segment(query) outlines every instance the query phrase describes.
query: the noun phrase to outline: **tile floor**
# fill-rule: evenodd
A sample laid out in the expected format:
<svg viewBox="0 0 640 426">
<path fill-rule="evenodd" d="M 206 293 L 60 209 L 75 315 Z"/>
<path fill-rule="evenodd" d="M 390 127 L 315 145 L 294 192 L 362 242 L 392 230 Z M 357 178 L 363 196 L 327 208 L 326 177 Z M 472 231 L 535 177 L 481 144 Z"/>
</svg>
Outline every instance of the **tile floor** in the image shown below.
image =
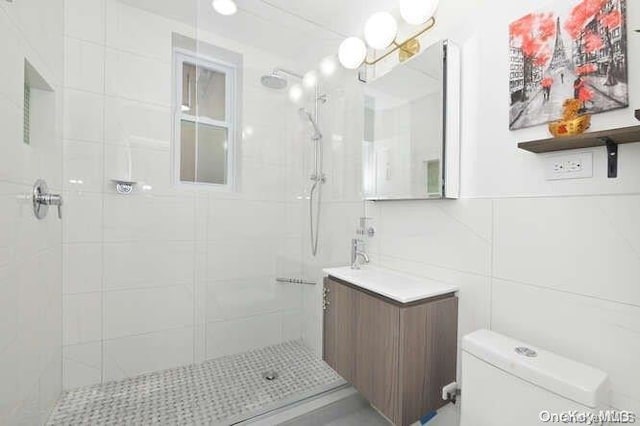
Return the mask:
<svg viewBox="0 0 640 426">
<path fill-rule="evenodd" d="M 340 377 L 323 362 L 315 358 L 301 341 L 293 341 L 241 354 L 224 357 L 198 364 L 161 371 L 123 380 L 68 391 L 63 394 L 47 425 L 228 425 L 293 401 L 299 397 L 310 396 L 344 383 Z M 263 373 L 274 370 L 278 375 L 277 379 L 270 381 L 263 379 Z"/>
</svg>

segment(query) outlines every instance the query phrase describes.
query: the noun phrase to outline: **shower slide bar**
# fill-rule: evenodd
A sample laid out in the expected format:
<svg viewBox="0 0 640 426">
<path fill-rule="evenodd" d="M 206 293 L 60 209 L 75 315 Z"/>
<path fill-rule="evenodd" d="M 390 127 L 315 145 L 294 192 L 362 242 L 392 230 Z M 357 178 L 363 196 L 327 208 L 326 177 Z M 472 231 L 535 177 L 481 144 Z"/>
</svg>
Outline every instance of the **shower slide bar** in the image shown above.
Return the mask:
<svg viewBox="0 0 640 426">
<path fill-rule="evenodd" d="M 305 285 L 316 285 L 316 283 L 311 281 L 301 280 L 303 279 L 289 278 L 276 278 L 276 281 L 280 283 L 300 284 Z"/>
</svg>

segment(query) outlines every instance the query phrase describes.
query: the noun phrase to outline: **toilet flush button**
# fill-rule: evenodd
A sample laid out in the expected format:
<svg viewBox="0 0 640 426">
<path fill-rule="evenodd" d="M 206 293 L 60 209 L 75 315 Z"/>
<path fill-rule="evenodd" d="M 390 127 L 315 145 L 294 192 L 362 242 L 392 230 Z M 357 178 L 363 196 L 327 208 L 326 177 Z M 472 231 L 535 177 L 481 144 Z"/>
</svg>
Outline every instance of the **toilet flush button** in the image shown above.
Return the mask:
<svg viewBox="0 0 640 426">
<path fill-rule="evenodd" d="M 516 347 L 515 350 L 516 353 L 522 356 L 528 357 L 530 358 L 537 357 L 537 352 L 534 350 L 530 348 L 526 347 Z"/>
</svg>

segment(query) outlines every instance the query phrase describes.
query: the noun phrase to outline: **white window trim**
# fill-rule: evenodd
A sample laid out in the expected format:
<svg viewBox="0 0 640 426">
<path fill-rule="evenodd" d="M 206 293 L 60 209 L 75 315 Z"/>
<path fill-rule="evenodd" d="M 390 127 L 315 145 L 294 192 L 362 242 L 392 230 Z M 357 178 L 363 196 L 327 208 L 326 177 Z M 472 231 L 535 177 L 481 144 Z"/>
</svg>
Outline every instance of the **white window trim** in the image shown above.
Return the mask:
<svg viewBox="0 0 640 426">
<path fill-rule="evenodd" d="M 178 187 L 196 189 L 208 189 L 225 192 L 231 192 L 236 190 L 237 177 L 236 156 L 239 141 L 238 130 L 240 126 L 237 101 L 239 93 L 237 73 L 238 69 L 236 65 L 204 56 L 182 48 L 174 48 L 174 74 L 173 81 L 175 85 L 174 98 L 172 159 L 173 169 L 173 183 Z M 184 119 L 197 123 L 227 128 L 227 184 L 220 184 L 201 182 L 189 182 L 180 180 L 181 152 L 181 122 Z M 199 117 L 186 114 L 182 111 L 183 89 L 182 79 L 184 63 L 193 64 L 225 74 L 225 121 L 214 120 L 206 117 Z M 197 161 L 196 163 L 196 176 L 197 174 Z"/>
</svg>

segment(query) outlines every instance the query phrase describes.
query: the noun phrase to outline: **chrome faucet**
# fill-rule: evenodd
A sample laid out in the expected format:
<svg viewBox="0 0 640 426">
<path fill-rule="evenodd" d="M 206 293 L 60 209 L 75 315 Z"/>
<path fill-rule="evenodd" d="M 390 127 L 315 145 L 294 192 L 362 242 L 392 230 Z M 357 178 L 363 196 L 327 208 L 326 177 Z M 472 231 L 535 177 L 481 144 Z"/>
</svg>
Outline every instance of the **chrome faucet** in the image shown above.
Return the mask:
<svg viewBox="0 0 640 426">
<path fill-rule="evenodd" d="M 360 265 L 359 260 L 361 259 L 366 264 L 368 264 L 370 260 L 366 252 L 360 249 L 360 244 L 363 241 L 359 239 L 352 239 L 351 250 L 351 269 L 360 269 Z"/>
</svg>

